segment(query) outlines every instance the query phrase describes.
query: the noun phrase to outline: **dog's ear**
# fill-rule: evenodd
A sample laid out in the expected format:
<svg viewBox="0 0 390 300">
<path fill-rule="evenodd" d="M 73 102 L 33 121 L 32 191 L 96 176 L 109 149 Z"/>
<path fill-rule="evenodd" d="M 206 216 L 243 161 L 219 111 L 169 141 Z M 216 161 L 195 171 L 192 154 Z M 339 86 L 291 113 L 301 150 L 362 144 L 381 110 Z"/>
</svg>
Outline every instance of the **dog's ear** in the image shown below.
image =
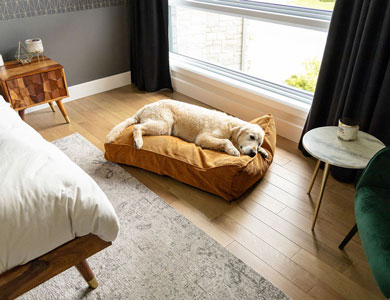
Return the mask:
<svg viewBox="0 0 390 300">
<path fill-rule="evenodd" d="M 235 142 L 237 141 L 240 134 L 241 134 L 242 128 L 243 127 L 238 126 L 231 128 L 231 139 L 234 143 Z"/>
</svg>

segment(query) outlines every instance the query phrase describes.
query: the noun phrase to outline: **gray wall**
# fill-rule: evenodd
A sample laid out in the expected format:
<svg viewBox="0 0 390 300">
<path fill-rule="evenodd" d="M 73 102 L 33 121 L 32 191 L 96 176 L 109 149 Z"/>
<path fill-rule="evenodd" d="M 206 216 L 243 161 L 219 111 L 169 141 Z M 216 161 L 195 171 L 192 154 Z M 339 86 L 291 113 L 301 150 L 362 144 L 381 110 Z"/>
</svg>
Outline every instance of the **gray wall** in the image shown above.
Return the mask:
<svg viewBox="0 0 390 300">
<path fill-rule="evenodd" d="M 113 6 L 67 12 L 63 13 L 28 17 L 22 17 L 0 21 L 0 52 L 5 60 L 12 60 L 16 51 L 18 41 L 24 41 L 29 38 L 42 38 L 45 51 L 45 55 L 59 62 L 64 66 L 69 86 L 129 71 L 129 44 L 128 15 L 126 5 Z"/>
</svg>

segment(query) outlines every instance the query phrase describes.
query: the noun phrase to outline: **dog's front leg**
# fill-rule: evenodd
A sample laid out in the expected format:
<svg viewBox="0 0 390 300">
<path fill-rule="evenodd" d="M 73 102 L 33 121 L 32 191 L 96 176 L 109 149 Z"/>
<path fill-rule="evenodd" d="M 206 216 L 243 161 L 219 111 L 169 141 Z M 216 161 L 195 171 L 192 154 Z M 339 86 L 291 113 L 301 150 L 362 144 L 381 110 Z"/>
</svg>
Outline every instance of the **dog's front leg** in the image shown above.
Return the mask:
<svg viewBox="0 0 390 300">
<path fill-rule="evenodd" d="M 260 146 L 258 146 L 258 152 L 265 160 L 268 156 L 268 153 L 265 149 Z"/>
<path fill-rule="evenodd" d="M 229 139 L 223 139 L 223 140 L 225 144 L 224 151 L 228 154 L 232 156 L 240 156 L 240 152 L 237 149 Z"/>
<path fill-rule="evenodd" d="M 207 134 L 200 134 L 195 141 L 195 144 L 203 148 L 213 149 L 216 150 L 223 151 L 230 155 L 235 156 L 240 156 L 240 152 L 236 149 L 230 140 L 226 139 L 221 139 L 210 136 Z"/>
</svg>

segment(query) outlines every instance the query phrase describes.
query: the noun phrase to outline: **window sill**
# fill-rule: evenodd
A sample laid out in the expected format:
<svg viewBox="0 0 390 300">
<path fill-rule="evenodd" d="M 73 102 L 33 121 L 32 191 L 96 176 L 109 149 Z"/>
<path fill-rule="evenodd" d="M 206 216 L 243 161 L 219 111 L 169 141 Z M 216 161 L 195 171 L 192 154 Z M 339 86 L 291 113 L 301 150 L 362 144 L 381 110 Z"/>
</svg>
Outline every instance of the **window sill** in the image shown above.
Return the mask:
<svg viewBox="0 0 390 300">
<path fill-rule="evenodd" d="M 222 85 L 228 85 L 230 90 L 240 95 L 242 91 L 248 92 L 260 98 L 255 99 L 257 102 L 281 108 L 287 112 L 291 113 L 297 116 L 306 116 L 309 110 L 311 105 L 290 98 L 279 94 L 244 83 L 203 69 L 175 59 L 174 55 L 170 55 L 170 60 L 171 70 L 174 72 L 179 73 L 204 82 L 208 84 L 216 84 L 222 87 Z"/>
<path fill-rule="evenodd" d="M 186 63 L 177 59 L 171 53 L 170 62 L 173 82 L 175 90 L 186 95 L 238 117 L 249 120 L 261 114 L 270 113 L 275 117 L 278 129 L 278 134 L 296 142 L 298 141 L 308 113 L 310 109 L 310 105 L 273 92 L 268 91 L 212 72 Z"/>
</svg>

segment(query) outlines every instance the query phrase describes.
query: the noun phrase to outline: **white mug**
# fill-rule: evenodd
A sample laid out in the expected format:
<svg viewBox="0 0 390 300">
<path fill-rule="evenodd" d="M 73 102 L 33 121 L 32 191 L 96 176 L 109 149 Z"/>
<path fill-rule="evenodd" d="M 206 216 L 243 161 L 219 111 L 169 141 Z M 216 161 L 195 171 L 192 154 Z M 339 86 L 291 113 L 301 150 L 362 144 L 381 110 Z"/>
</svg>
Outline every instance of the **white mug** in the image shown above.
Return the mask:
<svg viewBox="0 0 390 300">
<path fill-rule="evenodd" d="M 357 139 L 357 137 L 359 129 L 359 125 L 349 125 L 345 124 L 340 120 L 339 120 L 337 132 L 337 137 L 342 140 L 345 141 L 353 141 Z"/>
<path fill-rule="evenodd" d="M 0 67 L 3 66 L 4 66 L 4 62 L 1 54 L 0 55 Z"/>
</svg>

